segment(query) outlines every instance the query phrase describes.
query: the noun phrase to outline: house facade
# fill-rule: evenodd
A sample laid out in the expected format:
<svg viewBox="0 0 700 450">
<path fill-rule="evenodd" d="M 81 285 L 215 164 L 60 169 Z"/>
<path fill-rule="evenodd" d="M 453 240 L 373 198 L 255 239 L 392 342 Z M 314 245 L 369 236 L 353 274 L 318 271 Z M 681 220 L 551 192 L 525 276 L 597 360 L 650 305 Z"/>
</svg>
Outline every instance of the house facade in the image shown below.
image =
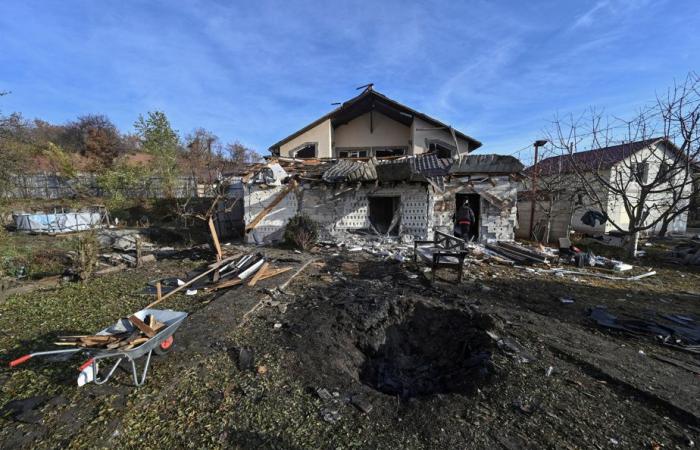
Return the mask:
<svg viewBox="0 0 700 450">
<path fill-rule="evenodd" d="M 692 186 L 692 164 L 680 164 L 676 162 L 683 157 L 670 141 L 660 138 L 654 138 L 577 153 L 547 158 L 526 170 L 526 175 L 530 176 L 537 171 L 539 181 L 534 204 L 535 213 L 533 226 L 535 237 L 547 241 L 554 241 L 572 231 L 594 236 L 626 229 L 629 225 L 629 216 L 621 193 L 612 191 L 597 179 L 603 179 L 616 188 L 624 187 L 625 194 L 634 204 L 639 202 L 639 194 L 643 185 L 654 185 L 653 191 L 647 195 L 644 205 L 645 223 L 657 223 L 643 234 L 651 234 L 659 231 L 662 225 L 659 217 L 670 209 L 681 210 L 687 206 Z M 519 237 L 528 237 L 533 200 L 530 182 L 521 184 L 518 197 Z M 668 233 L 682 233 L 686 231 L 688 214 L 686 210 L 674 218 L 668 225 Z M 584 184 L 581 177 L 590 181 Z M 666 172 L 672 173 L 664 180 Z"/>
<path fill-rule="evenodd" d="M 319 224 L 322 240 L 341 240 L 349 233 L 361 232 L 384 236 L 397 236 L 404 240 L 432 238 L 435 230 L 452 233 L 455 210 L 468 198 L 477 216 L 472 233 L 478 241 L 513 239 L 516 220 L 517 177 L 524 167 L 516 158 L 498 155 L 470 155 L 482 143 L 438 121 L 369 89 L 271 147 L 272 157 L 244 180 L 243 198 L 248 242 L 266 243 L 280 239 L 287 221 L 296 214 L 306 214 Z"/>
<path fill-rule="evenodd" d="M 359 95 L 345 102 L 334 110 L 271 146 L 270 151 L 274 156 L 301 159 L 368 158 L 375 157 L 380 158 L 418 155 L 438 151 L 441 157 L 456 157 L 465 155 L 481 146 L 480 142 L 433 118 L 397 102 L 372 89 L 368 89 Z"/>
</svg>

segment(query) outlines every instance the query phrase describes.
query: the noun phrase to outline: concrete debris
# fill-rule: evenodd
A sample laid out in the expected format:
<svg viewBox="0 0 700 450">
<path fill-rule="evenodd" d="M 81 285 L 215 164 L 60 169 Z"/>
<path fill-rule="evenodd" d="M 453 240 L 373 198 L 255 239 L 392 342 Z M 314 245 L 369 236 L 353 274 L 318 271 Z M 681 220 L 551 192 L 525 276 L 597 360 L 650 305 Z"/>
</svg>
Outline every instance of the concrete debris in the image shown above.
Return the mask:
<svg viewBox="0 0 700 450">
<path fill-rule="evenodd" d="M 373 407 L 372 403 L 368 399 L 366 395 L 362 394 L 356 394 L 351 396 L 350 402 L 362 412 L 366 414 L 370 413 L 372 411 Z"/>
<path fill-rule="evenodd" d="M 325 400 L 331 400 L 333 397 L 329 391 L 327 389 L 323 388 L 316 388 L 316 393 L 320 399 Z"/>
</svg>

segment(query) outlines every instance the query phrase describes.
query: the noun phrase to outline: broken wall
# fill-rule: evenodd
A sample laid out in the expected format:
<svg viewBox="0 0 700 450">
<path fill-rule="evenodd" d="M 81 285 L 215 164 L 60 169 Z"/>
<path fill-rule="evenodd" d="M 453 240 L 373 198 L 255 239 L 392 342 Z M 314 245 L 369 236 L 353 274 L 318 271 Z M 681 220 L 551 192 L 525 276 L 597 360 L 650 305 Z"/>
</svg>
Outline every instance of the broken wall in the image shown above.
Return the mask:
<svg viewBox="0 0 700 450">
<path fill-rule="evenodd" d="M 374 196 L 400 197 L 400 209 L 399 234 L 409 234 L 421 239 L 428 238 L 429 208 L 430 199 L 427 186 L 423 184 L 395 183 L 388 185 L 361 185 L 305 183 L 284 198 L 246 237 L 246 242 L 270 242 L 281 239 L 286 222 L 300 211 L 319 224 L 319 239 L 324 240 L 332 240 L 347 231 L 370 229 L 369 210 L 369 197 Z M 266 188 L 256 185 L 249 185 L 246 189 L 245 210 L 245 222 L 250 223 L 285 187 Z"/>
<path fill-rule="evenodd" d="M 348 231 L 370 229 L 369 198 L 373 196 L 400 197 L 400 213 L 399 235 L 410 235 L 417 239 L 431 239 L 435 230 L 452 234 L 455 209 L 455 194 L 460 193 L 477 193 L 481 196 L 479 234 L 480 240 L 513 240 L 517 223 L 516 188 L 507 175 L 483 180 L 473 180 L 468 183 L 454 178 L 443 193 L 430 184 L 401 182 L 378 184 L 343 184 L 305 183 L 286 196 L 246 237 L 247 242 L 269 242 L 280 239 L 287 221 L 299 211 L 319 224 L 319 239 L 332 241 Z M 268 187 L 257 185 L 250 185 L 246 187 L 245 212 L 246 223 L 250 223 L 285 187 Z"/>
<path fill-rule="evenodd" d="M 347 231 L 366 229 L 370 229 L 369 210 L 369 196 L 383 196 L 400 197 L 400 213 L 399 234 L 409 234 L 419 238 L 427 238 L 429 193 L 426 186 L 422 184 L 399 183 L 390 185 L 363 185 L 351 187 L 346 185 L 333 185 L 309 184 L 304 186 L 302 197 L 302 212 L 308 215 L 321 226 L 321 239 L 331 239 Z"/>
<path fill-rule="evenodd" d="M 297 214 L 298 202 L 297 197 L 294 192 L 290 192 L 273 208 L 271 212 L 264 217 L 253 230 L 246 235 L 246 242 L 251 243 L 269 243 L 281 239 L 284 228 L 289 219 Z M 256 216 L 266 208 L 279 193 L 286 189 L 287 185 L 277 186 L 271 186 L 253 184 L 245 186 L 244 205 L 245 209 L 244 214 L 244 220 L 246 224 L 251 223 Z"/>
<path fill-rule="evenodd" d="M 517 221 L 517 191 L 516 186 L 508 176 L 492 176 L 478 179 L 472 178 L 454 179 L 447 186 L 444 192 L 433 191 L 433 195 L 430 229 L 452 234 L 453 230 L 456 205 L 455 194 L 475 193 L 480 195 L 479 233 L 479 240 L 483 242 L 491 240 L 513 240 Z"/>
</svg>

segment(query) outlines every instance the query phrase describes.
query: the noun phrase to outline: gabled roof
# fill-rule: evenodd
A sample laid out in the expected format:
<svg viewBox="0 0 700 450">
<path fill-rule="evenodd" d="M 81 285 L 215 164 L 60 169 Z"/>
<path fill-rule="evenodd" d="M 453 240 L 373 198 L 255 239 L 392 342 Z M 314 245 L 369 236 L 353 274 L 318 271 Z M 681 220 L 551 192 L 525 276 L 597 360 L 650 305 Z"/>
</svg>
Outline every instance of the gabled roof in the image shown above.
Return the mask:
<svg viewBox="0 0 700 450">
<path fill-rule="evenodd" d="M 546 158 L 525 170 L 529 173 L 536 168 L 539 176 L 545 176 L 562 173 L 567 173 L 574 172 L 576 167 L 582 171 L 592 171 L 605 169 L 609 168 L 633 154 L 642 149 L 664 140 L 664 138 L 657 137 L 649 139 L 621 144 L 607 147 Z"/>
<path fill-rule="evenodd" d="M 271 146 L 269 150 L 274 154 L 278 155 L 280 146 L 329 119 L 334 127 L 340 126 L 369 111 L 374 110 L 409 127 L 416 116 L 434 127 L 449 130 L 450 126 L 432 117 L 417 111 L 390 98 L 370 88 L 364 91 L 359 95 L 345 102 L 337 108 Z M 456 136 L 469 142 L 469 152 L 483 145 L 479 141 L 457 130 L 454 130 Z"/>
</svg>

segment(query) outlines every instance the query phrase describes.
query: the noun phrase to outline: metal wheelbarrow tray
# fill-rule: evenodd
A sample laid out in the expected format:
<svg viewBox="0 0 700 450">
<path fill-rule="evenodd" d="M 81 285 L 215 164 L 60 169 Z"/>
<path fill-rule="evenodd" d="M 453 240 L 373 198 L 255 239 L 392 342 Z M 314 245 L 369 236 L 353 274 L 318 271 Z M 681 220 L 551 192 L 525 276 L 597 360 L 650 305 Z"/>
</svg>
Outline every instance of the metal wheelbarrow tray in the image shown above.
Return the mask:
<svg viewBox="0 0 700 450">
<path fill-rule="evenodd" d="M 73 349 L 38 352 L 26 355 L 11 362 L 10 366 L 16 366 L 35 356 L 43 356 L 66 353 L 73 353 L 84 352 L 91 357 L 80 368 L 81 373 L 78 379 L 79 386 L 92 381 L 99 385 L 108 381 L 122 362 L 126 360 L 131 363 L 132 375 L 135 385 L 139 386 L 144 383 L 148 370 L 153 351 L 163 354 L 172 347 L 174 333 L 188 315 L 188 313 L 170 310 L 145 309 L 133 314 L 143 322 L 148 315 L 152 315 L 158 321 L 165 324 L 164 328 L 147 341 L 138 346 L 128 350 L 87 348 L 81 347 Z M 120 319 L 117 323 L 97 333 L 97 335 L 107 335 L 133 331 L 137 328 L 127 319 Z M 103 378 L 99 376 L 99 361 L 116 358 L 116 362 Z M 146 360 L 139 379 L 135 360 L 146 355 Z"/>
</svg>

